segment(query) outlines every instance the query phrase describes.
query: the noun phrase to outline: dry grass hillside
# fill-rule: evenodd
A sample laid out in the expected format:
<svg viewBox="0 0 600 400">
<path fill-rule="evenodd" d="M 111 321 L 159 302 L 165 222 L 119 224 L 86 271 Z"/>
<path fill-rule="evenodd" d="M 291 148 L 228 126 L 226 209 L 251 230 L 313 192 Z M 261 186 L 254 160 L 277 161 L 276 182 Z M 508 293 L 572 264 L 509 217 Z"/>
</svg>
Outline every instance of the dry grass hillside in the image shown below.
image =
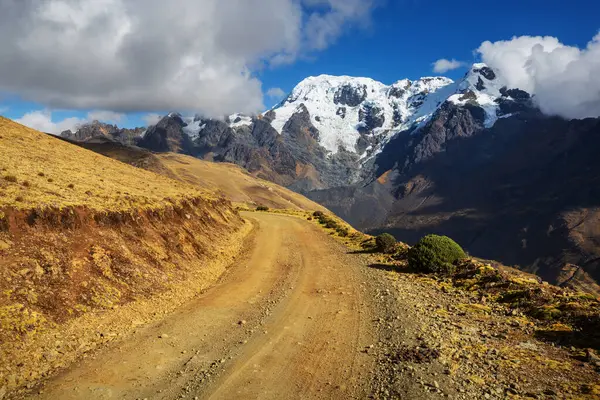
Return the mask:
<svg viewBox="0 0 600 400">
<path fill-rule="evenodd" d="M 326 210 L 322 206 L 297 193 L 271 182 L 252 176 L 242 168 L 234 164 L 218 163 L 203 161 L 193 157 L 171 153 L 157 155 L 162 165 L 176 178 L 204 189 L 215 188 L 236 204 L 249 206 L 264 205 L 272 208 L 281 209 Z"/>
<path fill-rule="evenodd" d="M 104 155 L 140 168 L 146 169 L 171 178 L 187 183 L 204 190 L 215 190 L 223 196 L 229 199 L 237 206 L 244 208 L 254 208 L 260 204 L 275 209 L 306 210 L 319 210 L 326 211 L 324 207 L 295 192 L 271 182 L 255 177 L 242 168 L 234 164 L 209 162 L 181 154 L 171 153 L 152 153 L 146 150 L 133 147 L 128 147 L 112 142 L 103 143 L 77 143 L 81 146 Z"/>
<path fill-rule="evenodd" d="M 122 210 L 137 207 L 151 208 L 165 206 L 173 200 L 203 196 L 207 196 L 209 192 L 201 193 L 191 187 L 140 169 L 130 168 L 119 162 L 90 151 L 80 149 L 73 145 L 22 126 L 7 119 L 0 118 L 0 147 L 2 151 L 0 161 L 0 207 L 23 209 L 42 207 L 53 207 L 84 206 L 97 210 Z"/>
<path fill-rule="evenodd" d="M 248 228 L 230 201 L 211 191 L 128 165 L 20 125 L 0 117 L 0 393 L 24 387 L 73 361 L 98 345 L 113 339 L 108 333 L 113 325 L 123 334 L 134 328 L 132 321 L 145 322 L 181 303 L 218 279 L 225 269 Z"/>
</svg>

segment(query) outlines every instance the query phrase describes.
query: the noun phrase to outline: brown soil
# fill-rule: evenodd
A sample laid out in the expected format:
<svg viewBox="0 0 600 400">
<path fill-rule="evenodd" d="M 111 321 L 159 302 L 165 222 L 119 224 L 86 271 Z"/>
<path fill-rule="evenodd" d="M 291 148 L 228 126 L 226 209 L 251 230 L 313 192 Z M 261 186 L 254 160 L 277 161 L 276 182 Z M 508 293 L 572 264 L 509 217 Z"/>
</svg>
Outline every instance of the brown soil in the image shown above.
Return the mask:
<svg viewBox="0 0 600 400">
<path fill-rule="evenodd" d="M 135 307 L 160 300 L 165 303 L 162 308 L 185 301 L 216 280 L 225 269 L 219 263 L 227 260 L 241 240 L 243 221 L 227 201 L 197 199 L 191 202 L 149 212 L 126 212 L 100 213 L 81 208 L 45 211 L 32 222 L 30 212 L 8 212 L 9 229 L 0 233 L 0 318 L 0 387 L 10 391 L 32 385 L 40 378 L 66 366 L 98 345 L 114 339 L 117 331 L 120 335 L 132 328 L 128 321 L 116 331 L 106 330 L 111 321 L 123 325 L 123 316 L 117 312 L 125 307 Z M 146 320 L 156 309 L 136 315 L 136 320 Z"/>
</svg>

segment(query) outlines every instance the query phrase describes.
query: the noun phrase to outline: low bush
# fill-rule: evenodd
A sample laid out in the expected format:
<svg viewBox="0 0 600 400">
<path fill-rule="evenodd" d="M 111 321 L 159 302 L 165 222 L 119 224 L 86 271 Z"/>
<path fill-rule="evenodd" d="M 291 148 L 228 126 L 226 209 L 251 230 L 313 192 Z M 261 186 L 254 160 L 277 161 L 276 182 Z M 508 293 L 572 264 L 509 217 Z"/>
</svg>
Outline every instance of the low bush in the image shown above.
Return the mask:
<svg viewBox="0 0 600 400">
<path fill-rule="evenodd" d="M 428 273 L 436 273 L 451 274 L 455 272 L 456 268 L 454 264 L 456 261 L 466 257 L 466 255 L 462 248 L 453 240 L 447 236 L 427 235 L 408 251 L 408 261 L 410 266 L 418 271 Z"/>
<path fill-rule="evenodd" d="M 325 227 L 329 229 L 337 229 L 339 226 L 336 221 L 332 220 L 327 220 L 325 223 Z"/>
<path fill-rule="evenodd" d="M 324 216 L 324 213 L 321 211 L 315 211 L 313 214 L 314 217 L 319 218 Z"/>
<path fill-rule="evenodd" d="M 338 227 L 336 230 L 339 236 L 343 237 L 347 237 L 349 235 L 349 231 L 348 228 L 344 227 Z"/>
<path fill-rule="evenodd" d="M 396 243 L 396 239 L 390 233 L 384 233 L 377 236 L 375 241 L 376 245 L 376 249 L 380 252 L 385 253 L 390 253 L 394 250 Z"/>
<path fill-rule="evenodd" d="M 4 179 L 9 182 L 16 183 L 17 181 L 17 177 L 13 175 L 8 175 L 4 176 Z"/>
<path fill-rule="evenodd" d="M 258 207 L 257 205 L 256 211 L 269 211 L 269 207 L 263 205 L 259 205 Z"/>
</svg>

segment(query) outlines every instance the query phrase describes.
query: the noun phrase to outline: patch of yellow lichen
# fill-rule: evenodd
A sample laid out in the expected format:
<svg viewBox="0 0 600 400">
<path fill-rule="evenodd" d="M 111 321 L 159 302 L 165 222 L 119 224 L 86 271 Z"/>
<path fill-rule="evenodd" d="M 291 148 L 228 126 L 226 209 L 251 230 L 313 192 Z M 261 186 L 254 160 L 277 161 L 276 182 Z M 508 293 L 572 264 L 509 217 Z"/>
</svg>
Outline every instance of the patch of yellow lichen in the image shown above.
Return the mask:
<svg viewBox="0 0 600 400">
<path fill-rule="evenodd" d="M 4 332 L 12 332 L 18 334 L 33 334 L 39 332 L 47 323 L 46 319 L 40 314 L 27 308 L 24 304 L 12 304 L 0 308 L 0 326 Z"/>
<path fill-rule="evenodd" d="M 481 304 L 476 303 L 472 304 L 459 304 L 455 307 L 466 312 L 481 313 L 482 313 L 486 314 L 491 312 L 492 311 L 491 307 Z"/>
</svg>

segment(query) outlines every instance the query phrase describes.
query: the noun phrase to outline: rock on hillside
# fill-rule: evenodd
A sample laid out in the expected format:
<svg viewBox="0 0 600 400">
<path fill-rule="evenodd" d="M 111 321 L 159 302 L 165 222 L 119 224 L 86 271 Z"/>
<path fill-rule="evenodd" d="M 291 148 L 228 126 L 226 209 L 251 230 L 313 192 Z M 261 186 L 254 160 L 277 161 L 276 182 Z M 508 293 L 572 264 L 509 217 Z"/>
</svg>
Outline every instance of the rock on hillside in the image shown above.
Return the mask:
<svg viewBox="0 0 600 400">
<path fill-rule="evenodd" d="M 60 136 L 64 138 L 80 142 L 91 142 L 101 140 L 105 140 L 114 141 L 126 145 L 135 145 L 145 130 L 145 128 L 135 128 L 133 129 L 119 128 L 115 125 L 108 124 L 97 121 L 93 121 L 93 122 L 85 124 L 79 126 L 75 132 L 68 130 L 62 132 Z"/>
</svg>

